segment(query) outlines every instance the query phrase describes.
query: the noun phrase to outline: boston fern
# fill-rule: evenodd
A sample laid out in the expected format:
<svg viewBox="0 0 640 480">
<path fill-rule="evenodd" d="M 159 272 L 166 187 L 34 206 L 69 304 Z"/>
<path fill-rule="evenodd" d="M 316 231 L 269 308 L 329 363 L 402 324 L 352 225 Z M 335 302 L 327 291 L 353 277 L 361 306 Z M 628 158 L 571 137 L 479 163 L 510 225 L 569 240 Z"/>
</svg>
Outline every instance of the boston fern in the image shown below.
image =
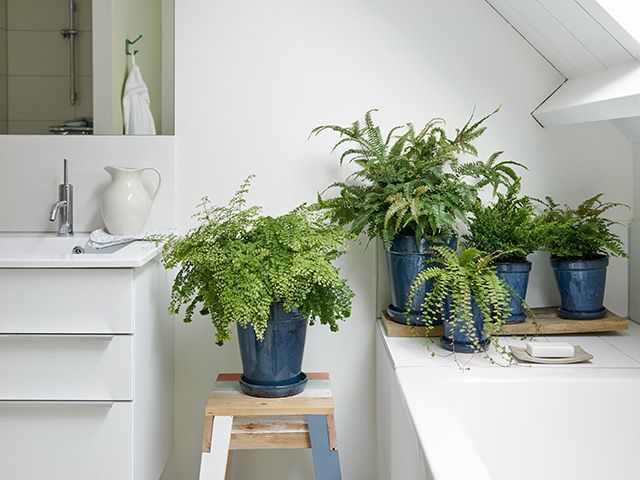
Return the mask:
<svg viewBox="0 0 640 480">
<path fill-rule="evenodd" d="M 169 238 L 164 247 L 164 266 L 169 269 L 179 267 L 172 289 L 170 311 L 176 315 L 185 305 L 184 322 L 190 322 L 197 308 L 202 316 L 210 316 L 216 332 L 216 342 L 220 345 L 230 338 L 232 324 L 253 325 L 258 339 L 263 338 L 272 304 L 282 303 L 285 309 L 297 308 L 313 322 L 318 318 L 322 324 L 328 324 L 333 332 L 339 330 L 337 321 L 350 316 L 353 293 L 332 262 L 346 251 L 349 234 L 303 206 L 279 217 L 262 216 L 258 207 L 247 207 L 245 198 L 251 177 L 249 176 L 227 206 L 213 206 L 205 197 L 196 216 L 200 223 L 185 236 Z"/>
<path fill-rule="evenodd" d="M 433 281 L 433 289 L 426 295 L 423 306 L 425 314 L 422 319 L 425 323 L 428 332 L 433 327 L 436 320 L 445 318 L 453 327 L 468 335 L 473 342 L 474 350 L 480 353 L 483 349 L 476 334 L 472 303 L 475 302 L 482 313 L 484 319 L 483 328 L 486 335 L 499 352 L 504 353 L 504 349 L 497 343 L 497 337 L 510 312 L 510 294 L 508 288 L 497 276 L 494 265 L 495 257 L 471 247 L 465 248 L 460 254 L 448 247 L 436 246 L 432 250 L 433 256 L 426 269 L 417 276 L 411 288 L 409 298 L 413 298 L 424 283 Z"/>
<path fill-rule="evenodd" d="M 611 227 L 619 223 L 602 217 L 609 210 L 618 206 L 628 206 L 620 203 L 604 202 L 600 198 L 604 195 L 601 193 L 588 199 L 574 209 L 566 205 L 562 206 L 554 202 L 551 197 L 547 197 L 542 203 L 546 207 L 544 211 L 538 218 L 539 227 L 544 246 L 553 256 L 562 259 L 579 259 L 588 260 L 597 258 L 601 256 L 627 256 L 619 237 L 610 231 Z"/>
<path fill-rule="evenodd" d="M 469 225 L 469 234 L 464 236 L 470 246 L 485 252 L 495 253 L 497 262 L 525 262 L 527 256 L 537 250 L 540 246 L 540 238 L 535 219 L 535 209 L 530 198 L 526 196 L 519 197 L 520 184 L 518 180 L 512 184 L 505 193 L 498 193 L 496 201 L 492 205 L 484 206 L 479 198 L 472 210 L 472 219 Z"/>
<path fill-rule="evenodd" d="M 371 110 L 365 114 L 363 125 L 358 120 L 350 126 L 328 125 L 315 128 L 312 135 L 328 130 L 338 133 L 342 137 L 332 150 L 345 147 L 340 158 L 341 164 L 346 160 L 361 167 L 344 182 L 337 182 L 330 186 L 340 189 L 336 198 L 319 198 L 318 205 L 328 211 L 331 218 L 341 225 L 349 227 L 349 231 L 356 235 L 363 232 L 371 239 L 379 235 L 388 248 L 397 234 L 414 235 L 419 238 L 448 239 L 458 219 L 462 220 L 473 207 L 479 190 L 490 184 L 496 191 L 500 185 L 509 183 L 517 178 L 512 168 L 515 162 L 499 161 L 500 152 L 491 155 L 487 161 L 460 162 L 459 157 L 464 154 L 478 156 L 473 143 L 485 130 L 484 123 L 494 112 L 473 123 L 472 118 L 450 139 L 444 129 L 444 120 L 437 118 L 431 120 L 419 131 L 409 124 L 392 128 L 385 136 L 374 122 Z"/>
</svg>

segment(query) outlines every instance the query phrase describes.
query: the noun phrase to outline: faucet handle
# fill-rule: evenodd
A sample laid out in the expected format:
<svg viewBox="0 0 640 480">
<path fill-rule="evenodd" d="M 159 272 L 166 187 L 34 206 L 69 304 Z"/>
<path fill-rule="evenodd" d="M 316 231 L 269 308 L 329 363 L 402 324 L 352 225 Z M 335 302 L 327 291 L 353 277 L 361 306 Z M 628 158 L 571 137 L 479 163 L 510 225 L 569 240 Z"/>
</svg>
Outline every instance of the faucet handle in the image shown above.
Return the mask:
<svg viewBox="0 0 640 480">
<path fill-rule="evenodd" d="M 68 185 L 68 172 L 67 159 L 65 158 L 63 162 L 63 183 L 64 185 Z"/>
</svg>

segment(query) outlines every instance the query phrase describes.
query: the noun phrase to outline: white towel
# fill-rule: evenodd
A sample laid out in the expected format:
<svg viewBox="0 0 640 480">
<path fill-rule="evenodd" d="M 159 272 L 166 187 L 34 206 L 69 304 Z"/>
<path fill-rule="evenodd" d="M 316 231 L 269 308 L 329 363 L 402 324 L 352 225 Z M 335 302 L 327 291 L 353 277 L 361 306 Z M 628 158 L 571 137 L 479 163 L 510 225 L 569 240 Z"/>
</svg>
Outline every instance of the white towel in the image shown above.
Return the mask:
<svg viewBox="0 0 640 480">
<path fill-rule="evenodd" d="M 125 235 L 113 235 L 108 233 L 105 229 L 101 229 L 91 232 L 89 240 L 89 245 L 96 249 L 100 249 L 118 245 L 125 244 L 140 240 L 154 239 L 160 237 L 176 234 L 176 229 L 172 228 L 166 228 L 164 229 L 152 229 L 135 234 Z"/>
<path fill-rule="evenodd" d="M 124 122 L 126 135 L 155 135 L 156 133 L 153 117 L 150 108 L 150 100 L 147 86 L 144 81 L 139 67 L 135 61 L 135 57 L 132 53 L 131 58 L 132 63 L 129 75 L 126 81 L 122 100 L 123 104 Z"/>
</svg>

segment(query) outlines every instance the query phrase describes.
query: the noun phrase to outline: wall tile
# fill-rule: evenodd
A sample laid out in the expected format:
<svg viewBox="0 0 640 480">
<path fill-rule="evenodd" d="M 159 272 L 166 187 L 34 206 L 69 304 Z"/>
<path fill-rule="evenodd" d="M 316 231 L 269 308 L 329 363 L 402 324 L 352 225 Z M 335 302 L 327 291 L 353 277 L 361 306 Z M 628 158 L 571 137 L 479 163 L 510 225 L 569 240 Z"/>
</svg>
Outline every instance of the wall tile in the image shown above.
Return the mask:
<svg viewBox="0 0 640 480">
<path fill-rule="evenodd" d="M 7 31 L 3 29 L 0 29 L 0 73 L 5 74 L 7 73 Z"/>
<path fill-rule="evenodd" d="M 49 126 L 62 123 L 62 120 L 40 121 L 15 121 L 13 120 L 8 122 L 8 134 L 49 134 Z"/>
<path fill-rule="evenodd" d="M 10 31 L 8 33 L 8 75 L 68 75 L 69 69 L 69 50 L 68 41 L 63 38 L 59 32 L 41 31 Z"/>
<path fill-rule="evenodd" d="M 8 117 L 7 104 L 7 77 L 4 75 L 0 75 L 0 120 L 6 121 Z"/>
<path fill-rule="evenodd" d="M 8 122 L 5 120 L 1 121 L 0 122 L 0 134 L 7 134 L 8 132 Z"/>
<path fill-rule="evenodd" d="M 7 25 L 7 0 L 0 0 L 0 28 L 6 29 Z"/>
<path fill-rule="evenodd" d="M 76 29 L 83 31 L 92 31 L 92 0 L 76 0 L 77 9 L 76 12 Z"/>
<path fill-rule="evenodd" d="M 92 37 L 90 32 L 80 32 L 77 38 L 76 45 L 76 71 L 78 75 L 88 76 L 93 74 L 92 55 Z"/>
<path fill-rule="evenodd" d="M 58 31 L 62 28 L 68 26 L 68 0 L 7 0 L 7 25 L 9 29 L 30 30 L 47 30 Z"/>
<path fill-rule="evenodd" d="M 78 100 L 75 106 L 75 112 L 74 117 L 93 117 L 93 86 L 92 82 L 93 78 L 89 76 L 81 76 L 77 78 L 77 84 Z"/>
<path fill-rule="evenodd" d="M 74 108 L 69 102 L 69 82 L 68 77 L 44 77 L 8 76 L 8 112 L 10 120 L 45 120 L 50 121 L 58 119 L 71 119 L 74 114 Z"/>
</svg>

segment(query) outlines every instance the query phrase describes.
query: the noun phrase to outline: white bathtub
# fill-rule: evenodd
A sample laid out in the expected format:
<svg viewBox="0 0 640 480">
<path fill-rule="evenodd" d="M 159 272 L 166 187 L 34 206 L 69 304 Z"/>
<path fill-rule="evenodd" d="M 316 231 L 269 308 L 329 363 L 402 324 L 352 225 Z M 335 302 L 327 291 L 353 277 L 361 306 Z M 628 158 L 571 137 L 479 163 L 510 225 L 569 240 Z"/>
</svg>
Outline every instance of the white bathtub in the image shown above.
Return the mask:
<svg viewBox="0 0 640 480">
<path fill-rule="evenodd" d="M 470 370 L 462 371 L 451 357 L 438 347 L 432 347 L 437 354 L 433 359 L 425 349 L 422 339 L 386 337 L 381 326 L 378 330 L 377 357 L 377 406 L 378 428 L 377 468 L 379 480 L 640 480 L 640 325 L 630 323 L 628 332 L 611 334 L 564 337 L 563 341 L 579 344 L 595 357 L 590 363 L 568 366 L 518 365 L 506 368 L 491 365 L 479 355 L 472 357 L 468 364 Z M 504 344 L 523 344 L 518 338 L 503 337 Z M 536 341 L 555 340 L 541 337 Z"/>
<path fill-rule="evenodd" d="M 424 369 L 418 376 L 415 368 L 397 369 L 397 376 L 420 444 L 425 477 L 437 480 L 620 480 L 640 480 L 640 368 L 588 369 L 571 368 L 537 369 L 519 367 L 515 368 L 475 368 L 465 372 L 453 372 L 448 368 Z"/>
</svg>

